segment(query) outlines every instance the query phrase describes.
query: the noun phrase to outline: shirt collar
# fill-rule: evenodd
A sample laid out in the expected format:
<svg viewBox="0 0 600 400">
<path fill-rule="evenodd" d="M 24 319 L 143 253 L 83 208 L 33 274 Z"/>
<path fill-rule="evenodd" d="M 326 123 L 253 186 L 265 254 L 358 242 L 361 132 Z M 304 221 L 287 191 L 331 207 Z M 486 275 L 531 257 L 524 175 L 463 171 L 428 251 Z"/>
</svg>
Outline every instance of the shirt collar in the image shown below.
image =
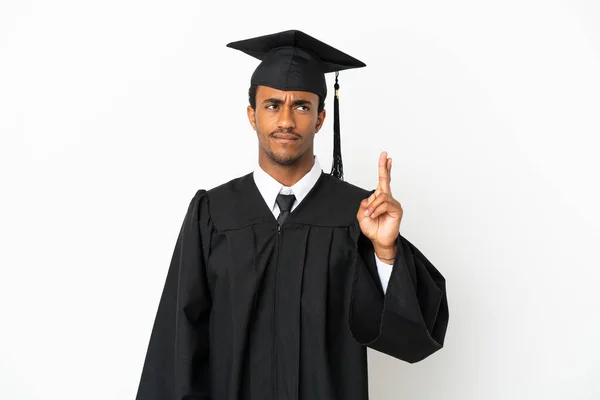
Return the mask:
<svg viewBox="0 0 600 400">
<path fill-rule="evenodd" d="M 314 186 L 318 180 L 322 172 L 320 165 L 316 156 L 314 156 L 314 161 L 313 166 L 309 172 L 303 176 L 300 180 L 290 187 L 284 186 L 267 173 L 259 166 L 253 171 L 253 178 L 258 189 L 269 208 L 273 210 L 276 204 L 277 195 L 281 193 L 290 194 L 294 194 L 296 198 L 293 207 L 294 209 L 302 201 Z"/>
</svg>

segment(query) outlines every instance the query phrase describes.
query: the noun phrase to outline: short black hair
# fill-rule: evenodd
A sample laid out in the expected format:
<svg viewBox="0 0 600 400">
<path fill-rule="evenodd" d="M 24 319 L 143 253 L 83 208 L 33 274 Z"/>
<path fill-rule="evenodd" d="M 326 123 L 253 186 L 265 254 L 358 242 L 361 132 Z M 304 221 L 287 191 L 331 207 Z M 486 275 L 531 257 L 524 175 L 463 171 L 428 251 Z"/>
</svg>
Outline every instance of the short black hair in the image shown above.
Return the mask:
<svg viewBox="0 0 600 400">
<path fill-rule="evenodd" d="M 251 85 L 248 91 L 249 98 L 249 102 L 251 107 L 256 110 L 256 97 L 257 89 L 258 85 L 252 84 Z M 324 109 L 325 103 L 325 97 L 319 96 L 318 95 L 319 100 L 318 109 L 318 113 L 319 113 Z"/>
</svg>

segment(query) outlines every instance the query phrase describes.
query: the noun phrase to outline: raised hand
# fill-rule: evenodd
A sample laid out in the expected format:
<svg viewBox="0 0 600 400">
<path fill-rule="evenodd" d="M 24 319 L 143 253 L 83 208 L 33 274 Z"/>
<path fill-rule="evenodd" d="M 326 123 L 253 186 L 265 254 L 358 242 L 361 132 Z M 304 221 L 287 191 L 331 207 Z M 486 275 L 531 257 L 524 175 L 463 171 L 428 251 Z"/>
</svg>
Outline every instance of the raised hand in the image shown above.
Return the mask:
<svg viewBox="0 0 600 400">
<path fill-rule="evenodd" d="M 379 159 L 378 168 L 378 185 L 376 191 L 368 198 L 363 200 L 360 205 L 357 216 L 361 230 L 365 236 L 371 240 L 373 244 L 377 255 L 384 258 L 386 254 L 395 256 L 396 248 L 396 240 L 399 234 L 400 225 L 403 214 L 403 210 L 400 203 L 393 198 L 390 187 L 391 175 L 392 159 L 387 157 L 387 152 L 382 152 Z"/>
</svg>

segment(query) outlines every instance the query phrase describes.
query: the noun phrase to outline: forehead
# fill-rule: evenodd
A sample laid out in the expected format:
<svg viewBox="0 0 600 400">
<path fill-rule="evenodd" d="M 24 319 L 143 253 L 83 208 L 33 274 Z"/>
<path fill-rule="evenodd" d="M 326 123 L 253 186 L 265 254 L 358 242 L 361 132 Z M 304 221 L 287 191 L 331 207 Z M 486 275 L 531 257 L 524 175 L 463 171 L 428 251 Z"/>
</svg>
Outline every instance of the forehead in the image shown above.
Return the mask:
<svg viewBox="0 0 600 400">
<path fill-rule="evenodd" d="M 311 92 L 301 91 L 285 91 L 273 88 L 266 86 L 259 85 L 257 88 L 257 94 L 256 92 L 257 99 L 267 99 L 271 98 L 280 99 L 285 101 L 304 100 L 314 102 L 318 102 L 318 95 Z"/>
</svg>

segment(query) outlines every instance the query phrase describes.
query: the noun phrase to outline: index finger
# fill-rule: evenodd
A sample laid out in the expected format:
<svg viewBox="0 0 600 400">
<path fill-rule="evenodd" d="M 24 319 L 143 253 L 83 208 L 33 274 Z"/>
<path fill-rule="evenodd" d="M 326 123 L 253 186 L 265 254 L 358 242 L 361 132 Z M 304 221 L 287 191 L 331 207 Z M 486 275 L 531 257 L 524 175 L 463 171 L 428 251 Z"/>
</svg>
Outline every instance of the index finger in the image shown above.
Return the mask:
<svg viewBox="0 0 600 400">
<path fill-rule="evenodd" d="M 388 167 L 389 163 L 388 162 L 388 156 L 387 158 L 388 153 L 384 151 L 380 155 L 378 166 L 378 171 L 379 187 L 383 193 L 391 193 L 390 184 L 391 178 L 390 171 Z"/>
</svg>

